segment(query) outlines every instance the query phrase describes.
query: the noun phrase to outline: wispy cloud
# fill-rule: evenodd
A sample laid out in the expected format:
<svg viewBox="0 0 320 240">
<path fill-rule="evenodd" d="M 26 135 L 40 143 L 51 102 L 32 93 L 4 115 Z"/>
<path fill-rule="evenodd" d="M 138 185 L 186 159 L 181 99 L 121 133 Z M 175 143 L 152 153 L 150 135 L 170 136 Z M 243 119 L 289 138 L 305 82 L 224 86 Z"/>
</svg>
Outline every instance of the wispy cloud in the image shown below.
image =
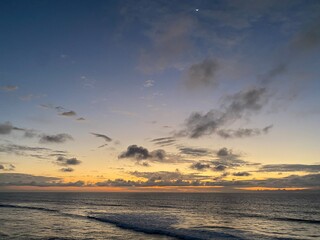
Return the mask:
<svg viewBox="0 0 320 240">
<path fill-rule="evenodd" d="M 185 128 L 174 135 L 179 137 L 184 136 L 191 138 L 198 138 L 207 135 L 216 134 L 220 130 L 223 137 L 224 130 L 223 129 L 226 125 L 249 116 L 253 113 L 260 111 L 267 102 L 266 89 L 264 88 L 253 88 L 245 91 L 241 91 L 227 97 L 221 106 L 219 110 L 211 110 L 205 114 L 197 112 L 192 113 L 185 121 Z M 232 137 L 236 137 L 245 136 L 247 131 L 243 132 L 238 130 L 230 132 L 233 133 Z M 248 130 L 252 132 L 250 133 L 255 132 L 252 130 Z M 265 128 L 269 129 L 270 127 Z"/>
<path fill-rule="evenodd" d="M 99 138 L 101 138 L 105 140 L 106 142 L 110 142 L 113 140 L 111 138 L 106 135 L 98 133 L 90 133 L 93 135 Z"/>
<path fill-rule="evenodd" d="M 143 85 L 146 89 L 147 88 L 154 86 L 155 81 L 153 80 L 146 80 Z"/>
<path fill-rule="evenodd" d="M 77 165 L 81 164 L 81 161 L 76 158 L 68 158 L 61 156 L 60 156 L 56 159 L 56 163 L 59 165 L 66 166 L 73 165 Z"/>
<path fill-rule="evenodd" d="M 55 177 L 41 176 L 37 176 L 28 174 L 16 173 L 4 173 L 0 174 L 0 186 L 36 186 L 41 187 L 62 186 L 66 187 L 71 186 L 76 186 L 80 187 L 85 185 L 85 181 L 68 182 L 64 182 L 62 178 Z"/>
<path fill-rule="evenodd" d="M 60 171 L 63 172 L 73 172 L 74 170 L 75 169 L 71 168 L 67 167 L 69 168 L 61 168 Z"/>
<path fill-rule="evenodd" d="M 176 143 L 176 139 L 173 137 L 164 137 L 162 138 L 156 138 L 151 140 L 151 142 L 162 147 L 167 146 L 168 146 L 172 145 Z"/>
<path fill-rule="evenodd" d="M 190 88 L 206 87 L 215 86 L 216 86 L 218 82 L 217 79 L 217 72 L 220 68 L 219 64 L 217 60 L 209 59 L 204 59 L 202 62 L 194 64 L 189 67 L 187 71 L 186 81 L 186 85 Z"/>
<path fill-rule="evenodd" d="M 17 90 L 18 88 L 18 86 L 12 85 L 3 85 L 5 86 L 0 86 L 0 90 L 8 92 Z"/>
<path fill-rule="evenodd" d="M 320 172 L 320 165 L 318 164 L 309 165 L 307 164 L 270 164 L 268 165 L 264 165 L 257 171 L 264 172 Z"/>
<path fill-rule="evenodd" d="M 180 163 L 191 162 L 191 160 L 184 159 L 184 158 L 177 154 L 170 154 L 165 151 L 162 149 L 158 149 L 151 151 L 148 150 L 148 149 L 141 146 L 133 145 L 131 145 L 117 157 L 120 159 L 130 159 L 136 161 L 138 165 L 143 165 L 143 162 L 147 162 L 168 163 Z"/>
<path fill-rule="evenodd" d="M 5 144 L 0 144 L 0 152 L 8 154 L 13 154 L 19 156 L 29 156 L 34 158 L 45 159 L 49 159 L 53 156 L 63 156 L 67 154 L 67 152 L 66 151 L 54 150 L 49 148 L 39 147 L 33 147 L 22 145 L 20 145 L 9 143 Z"/>
<path fill-rule="evenodd" d="M 200 148 L 184 147 L 180 147 L 179 150 L 181 154 L 188 155 L 195 157 L 210 156 L 212 153 L 212 151 L 208 149 L 204 148 Z"/>
<path fill-rule="evenodd" d="M 60 134 L 52 135 L 42 134 L 39 141 L 41 143 L 63 143 L 69 140 L 73 140 L 72 136 L 68 134 L 64 133 L 62 133 Z"/>
</svg>

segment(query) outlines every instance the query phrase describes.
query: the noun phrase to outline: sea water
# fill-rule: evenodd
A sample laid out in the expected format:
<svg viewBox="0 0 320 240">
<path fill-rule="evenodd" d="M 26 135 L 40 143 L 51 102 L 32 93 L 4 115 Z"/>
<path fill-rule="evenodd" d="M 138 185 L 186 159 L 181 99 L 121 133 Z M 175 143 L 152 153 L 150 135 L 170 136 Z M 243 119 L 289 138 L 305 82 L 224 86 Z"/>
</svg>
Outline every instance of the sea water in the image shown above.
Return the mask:
<svg viewBox="0 0 320 240">
<path fill-rule="evenodd" d="M 0 238 L 5 240 L 14 239 L 82 239 L 197 239 L 320 239 L 320 192 L 284 192 L 279 192 L 225 193 L 52 193 L 22 193 L 0 193 Z"/>
</svg>

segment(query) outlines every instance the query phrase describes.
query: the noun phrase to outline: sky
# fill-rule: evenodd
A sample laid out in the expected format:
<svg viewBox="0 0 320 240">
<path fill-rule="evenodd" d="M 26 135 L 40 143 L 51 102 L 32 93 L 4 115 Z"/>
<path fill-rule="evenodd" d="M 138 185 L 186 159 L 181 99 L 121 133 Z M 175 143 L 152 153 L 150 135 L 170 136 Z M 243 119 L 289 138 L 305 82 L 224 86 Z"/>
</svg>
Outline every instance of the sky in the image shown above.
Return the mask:
<svg viewBox="0 0 320 240">
<path fill-rule="evenodd" d="M 0 7 L 0 191 L 227 191 L 262 190 L 320 190 L 320 64 L 320 2 L 316 0 L 277 0 L 143 1 L 56 0 L 28 1 L 2 0 Z"/>
</svg>

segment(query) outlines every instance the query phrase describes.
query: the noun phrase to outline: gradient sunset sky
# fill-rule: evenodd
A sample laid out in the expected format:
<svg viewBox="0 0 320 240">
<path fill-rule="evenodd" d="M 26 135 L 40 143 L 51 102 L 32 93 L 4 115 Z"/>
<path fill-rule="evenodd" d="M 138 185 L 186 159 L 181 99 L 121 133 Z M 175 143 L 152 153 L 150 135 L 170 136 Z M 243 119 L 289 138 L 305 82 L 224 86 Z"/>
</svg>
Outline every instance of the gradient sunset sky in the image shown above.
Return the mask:
<svg viewBox="0 0 320 240">
<path fill-rule="evenodd" d="M 148 190 L 167 191 L 232 191 L 244 189 L 320 189 L 320 2 L 316 0 L 287 0 L 165 1 L 58 1 L 12 1 L 1 0 L 0 8 L 0 190 L 30 190 L 143 191 Z"/>
</svg>

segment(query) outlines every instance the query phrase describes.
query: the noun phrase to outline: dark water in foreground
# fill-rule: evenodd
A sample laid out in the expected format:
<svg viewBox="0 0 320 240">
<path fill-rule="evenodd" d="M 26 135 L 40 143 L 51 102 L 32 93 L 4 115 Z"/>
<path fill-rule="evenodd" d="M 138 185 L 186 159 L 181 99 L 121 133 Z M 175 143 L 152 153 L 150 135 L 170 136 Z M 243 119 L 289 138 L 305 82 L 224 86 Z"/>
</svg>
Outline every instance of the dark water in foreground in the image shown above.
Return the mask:
<svg viewBox="0 0 320 240">
<path fill-rule="evenodd" d="M 320 239 L 320 193 L 177 193 L 0 193 L 0 239 L 131 239 Z"/>
</svg>

